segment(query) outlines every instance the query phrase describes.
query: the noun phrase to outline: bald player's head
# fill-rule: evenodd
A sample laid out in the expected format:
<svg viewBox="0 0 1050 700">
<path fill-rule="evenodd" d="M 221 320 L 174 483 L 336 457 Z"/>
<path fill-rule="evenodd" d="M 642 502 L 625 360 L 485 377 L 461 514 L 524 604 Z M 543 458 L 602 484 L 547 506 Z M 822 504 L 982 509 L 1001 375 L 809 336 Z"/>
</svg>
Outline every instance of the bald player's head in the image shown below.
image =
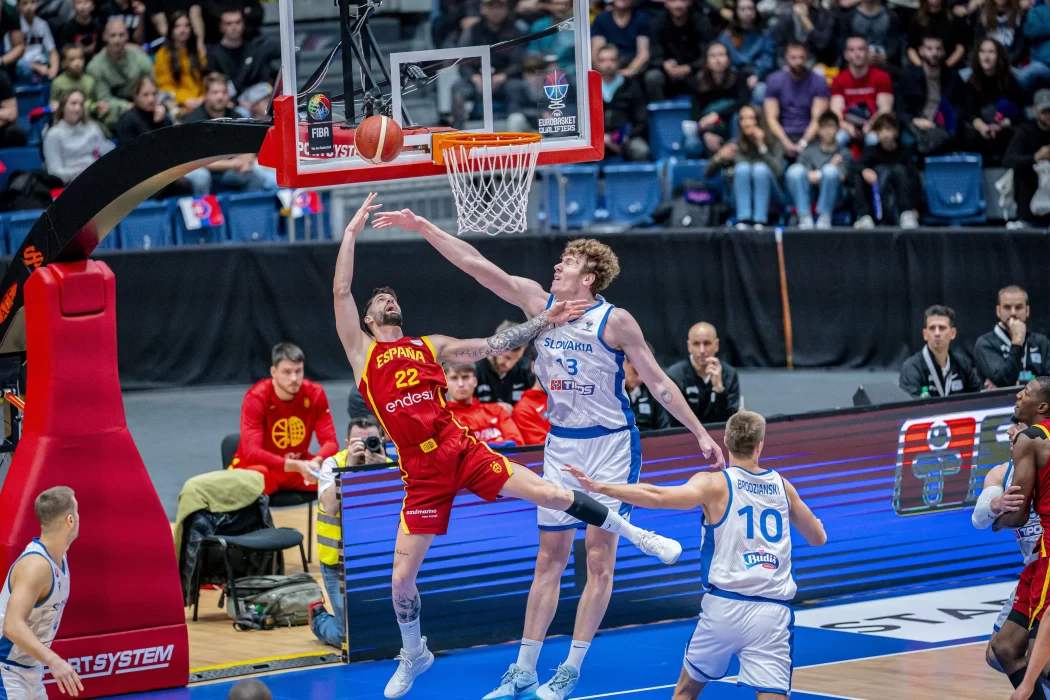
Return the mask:
<svg viewBox="0 0 1050 700">
<path fill-rule="evenodd" d="M 258 680 L 254 679 L 240 681 L 232 687 L 228 696 L 228 700 L 272 700 L 272 693 L 265 684 Z"/>
<path fill-rule="evenodd" d="M 690 329 L 687 338 L 688 352 L 695 367 L 717 354 L 719 347 L 719 341 L 716 329 L 710 323 L 704 322 L 695 323 Z"/>
</svg>

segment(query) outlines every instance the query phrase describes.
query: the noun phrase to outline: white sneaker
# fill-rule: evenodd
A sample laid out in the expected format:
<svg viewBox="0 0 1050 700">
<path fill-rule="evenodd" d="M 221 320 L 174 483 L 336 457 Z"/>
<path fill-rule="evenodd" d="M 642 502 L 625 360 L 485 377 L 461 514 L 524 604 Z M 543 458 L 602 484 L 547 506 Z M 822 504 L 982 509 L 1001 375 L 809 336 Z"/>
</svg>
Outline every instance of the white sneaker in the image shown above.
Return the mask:
<svg viewBox="0 0 1050 700">
<path fill-rule="evenodd" d="M 748 223 L 744 222 L 739 222 L 734 226 L 738 230 L 750 230 L 752 226 Z"/>
<path fill-rule="evenodd" d="M 816 223 L 816 229 L 821 230 L 826 230 L 832 228 L 832 220 L 831 215 L 825 213 L 818 216 Z"/>
<path fill-rule="evenodd" d="M 668 565 L 673 564 L 678 560 L 682 552 L 682 545 L 678 542 L 672 539 L 664 537 L 652 531 L 644 531 L 637 545 L 640 550 L 649 555 L 659 558 L 663 563 Z"/>
<path fill-rule="evenodd" d="M 384 696 L 391 700 L 402 697 L 411 689 L 415 679 L 424 672 L 430 668 L 434 661 L 434 655 L 426 646 L 427 638 L 422 636 L 423 650 L 414 656 L 403 648 L 396 658 L 399 662 L 398 668 L 385 687 Z"/>
<path fill-rule="evenodd" d="M 1025 222 L 1017 220 L 1019 221 L 1010 221 L 1006 222 L 1005 228 L 1008 230 L 1018 230 L 1028 228 L 1031 226 Z"/>
<path fill-rule="evenodd" d="M 536 690 L 535 696 L 540 700 L 565 700 L 574 691 L 579 679 L 579 672 L 574 668 L 565 664 L 560 664 L 554 677 Z"/>
<path fill-rule="evenodd" d="M 871 216 L 866 215 L 858 219 L 854 224 L 854 229 L 874 229 L 875 225 L 874 221 Z"/>
<path fill-rule="evenodd" d="M 814 227 L 814 222 L 813 217 L 809 215 L 799 216 L 798 228 L 804 230 L 812 230 Z"/>
<path fill-rule="evenodd" d="M 900 216 L 900 227 L 903 229 L 913 229 L 918 228 L 919 224 L 918 219 L 915 213 L 911 211 L 905 211 Z"/>
<path fill-rule="evenodd" d="M 764 230 L 765 224 L 760 222 L 759 223 L 755 223 L 753 226 L 753 230 L 757 231 L 761 231 Z"/>
<path fill-rule="evenodd" d="M 538 684 L 538 678 L 536 673 L 523 670 L 514 662 L 503 676 L 498 687 L 483 697 L 483 700 L 518 700 L 536 691 Z"/>
</svg>

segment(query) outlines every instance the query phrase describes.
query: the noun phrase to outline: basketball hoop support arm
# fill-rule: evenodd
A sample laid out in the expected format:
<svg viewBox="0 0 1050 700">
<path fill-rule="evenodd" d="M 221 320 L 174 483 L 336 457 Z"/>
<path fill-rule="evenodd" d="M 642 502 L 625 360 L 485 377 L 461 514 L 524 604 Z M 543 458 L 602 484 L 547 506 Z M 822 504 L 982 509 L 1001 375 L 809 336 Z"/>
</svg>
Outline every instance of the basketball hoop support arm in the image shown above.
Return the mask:
<svg viewBox="0 0 1050 700">
<path fill-rule="evenodd" d="M 381 2 L 353 0 L 337 0 L 340 19 L 340 38 L 343 49 L 342 54 L 343 89 L 345 97 L 344 101 L 345 127 L 357 127 L 356 108 L 352 97 L 355 93 L 354 80 L 354 58 L 360 64 L 363 81 L 362 92 L 364 99 L 364 117 L 373 116 L 369 104 L 369 93 L 380 91 L 380 84 L 373 72 L 372 60 L 374 56 L 385 83 L 390 85 L 390 75 L 382 60 L 377 40 L 369 25 L 370 18 Z M 410 126 L 414 125 L 406 109 L 402 107 L 402 117 L 405 125 Z"/>
</svg>

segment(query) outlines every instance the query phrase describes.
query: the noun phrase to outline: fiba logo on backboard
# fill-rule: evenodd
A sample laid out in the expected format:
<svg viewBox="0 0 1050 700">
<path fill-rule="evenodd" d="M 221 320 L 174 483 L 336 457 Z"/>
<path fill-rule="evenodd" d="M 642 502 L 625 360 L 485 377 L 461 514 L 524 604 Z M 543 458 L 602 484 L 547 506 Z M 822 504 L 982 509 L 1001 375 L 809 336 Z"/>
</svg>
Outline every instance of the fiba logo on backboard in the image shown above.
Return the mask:
<svg viewBox="0 0 1050 700">
<path fill-rule="evenodd" d="M 565 115 L 566 105 L 566 99 L 570 87 L 568 78 L 565 73 L 556 70 L 545 77 L 544 86 L 544 91 L 549 102 L 547 110 L 548 116 L 543 116 L 539 119 L 538 130 L 541 135 L 547 135 L 563 133 L 574 133 L 577 129 L 575 115 Z"/>
<path fill-rule="evenodd" d="M 331 107 L 328 98 L 322 94 L 315 94 L 308 100 L 307 110 L 310 118 L 316 121 L 325 121 L 331 113 Z"/>
<path fill-rule="evenodd" d="M 969 506 L 975 503 L 985 475 L 990 468 L 1010 458 L 1009 439 L 1005 431 L 1011 424 L 1012 407 L 937 415 L 909 420 L 901 426 L 894 489 L 894 510 L 899 515 L 911 515 Z"/>
</svg>

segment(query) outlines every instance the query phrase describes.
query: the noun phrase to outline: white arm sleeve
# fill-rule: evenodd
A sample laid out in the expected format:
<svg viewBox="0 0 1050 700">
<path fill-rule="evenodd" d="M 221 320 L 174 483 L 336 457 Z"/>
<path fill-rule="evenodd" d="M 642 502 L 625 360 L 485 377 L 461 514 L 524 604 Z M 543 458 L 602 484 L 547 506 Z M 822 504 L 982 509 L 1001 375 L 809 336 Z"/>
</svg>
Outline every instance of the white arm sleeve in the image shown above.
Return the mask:
<svg viewBox="0 0 1050 700">
<path fill-rule="evenodd" d="M 330 488 L 334 488 L 335 482 L 334 469 L 339 467 L 333 457 L 329 457 L 323 461 L 318 475 L 318 496 Z"/>
<path fill-rule="evenodd" d="M 1002 495 L 1005 492 L 1001 486 L 996 485 L 988 487 L 983 490 L 973 511 L 972 520 L 974 526 L 979 529 L 985 529 L 991 526 L 998 516 L 990 511 L 990 506 L 991 502 L 994 498 Z"/>
</svg>

